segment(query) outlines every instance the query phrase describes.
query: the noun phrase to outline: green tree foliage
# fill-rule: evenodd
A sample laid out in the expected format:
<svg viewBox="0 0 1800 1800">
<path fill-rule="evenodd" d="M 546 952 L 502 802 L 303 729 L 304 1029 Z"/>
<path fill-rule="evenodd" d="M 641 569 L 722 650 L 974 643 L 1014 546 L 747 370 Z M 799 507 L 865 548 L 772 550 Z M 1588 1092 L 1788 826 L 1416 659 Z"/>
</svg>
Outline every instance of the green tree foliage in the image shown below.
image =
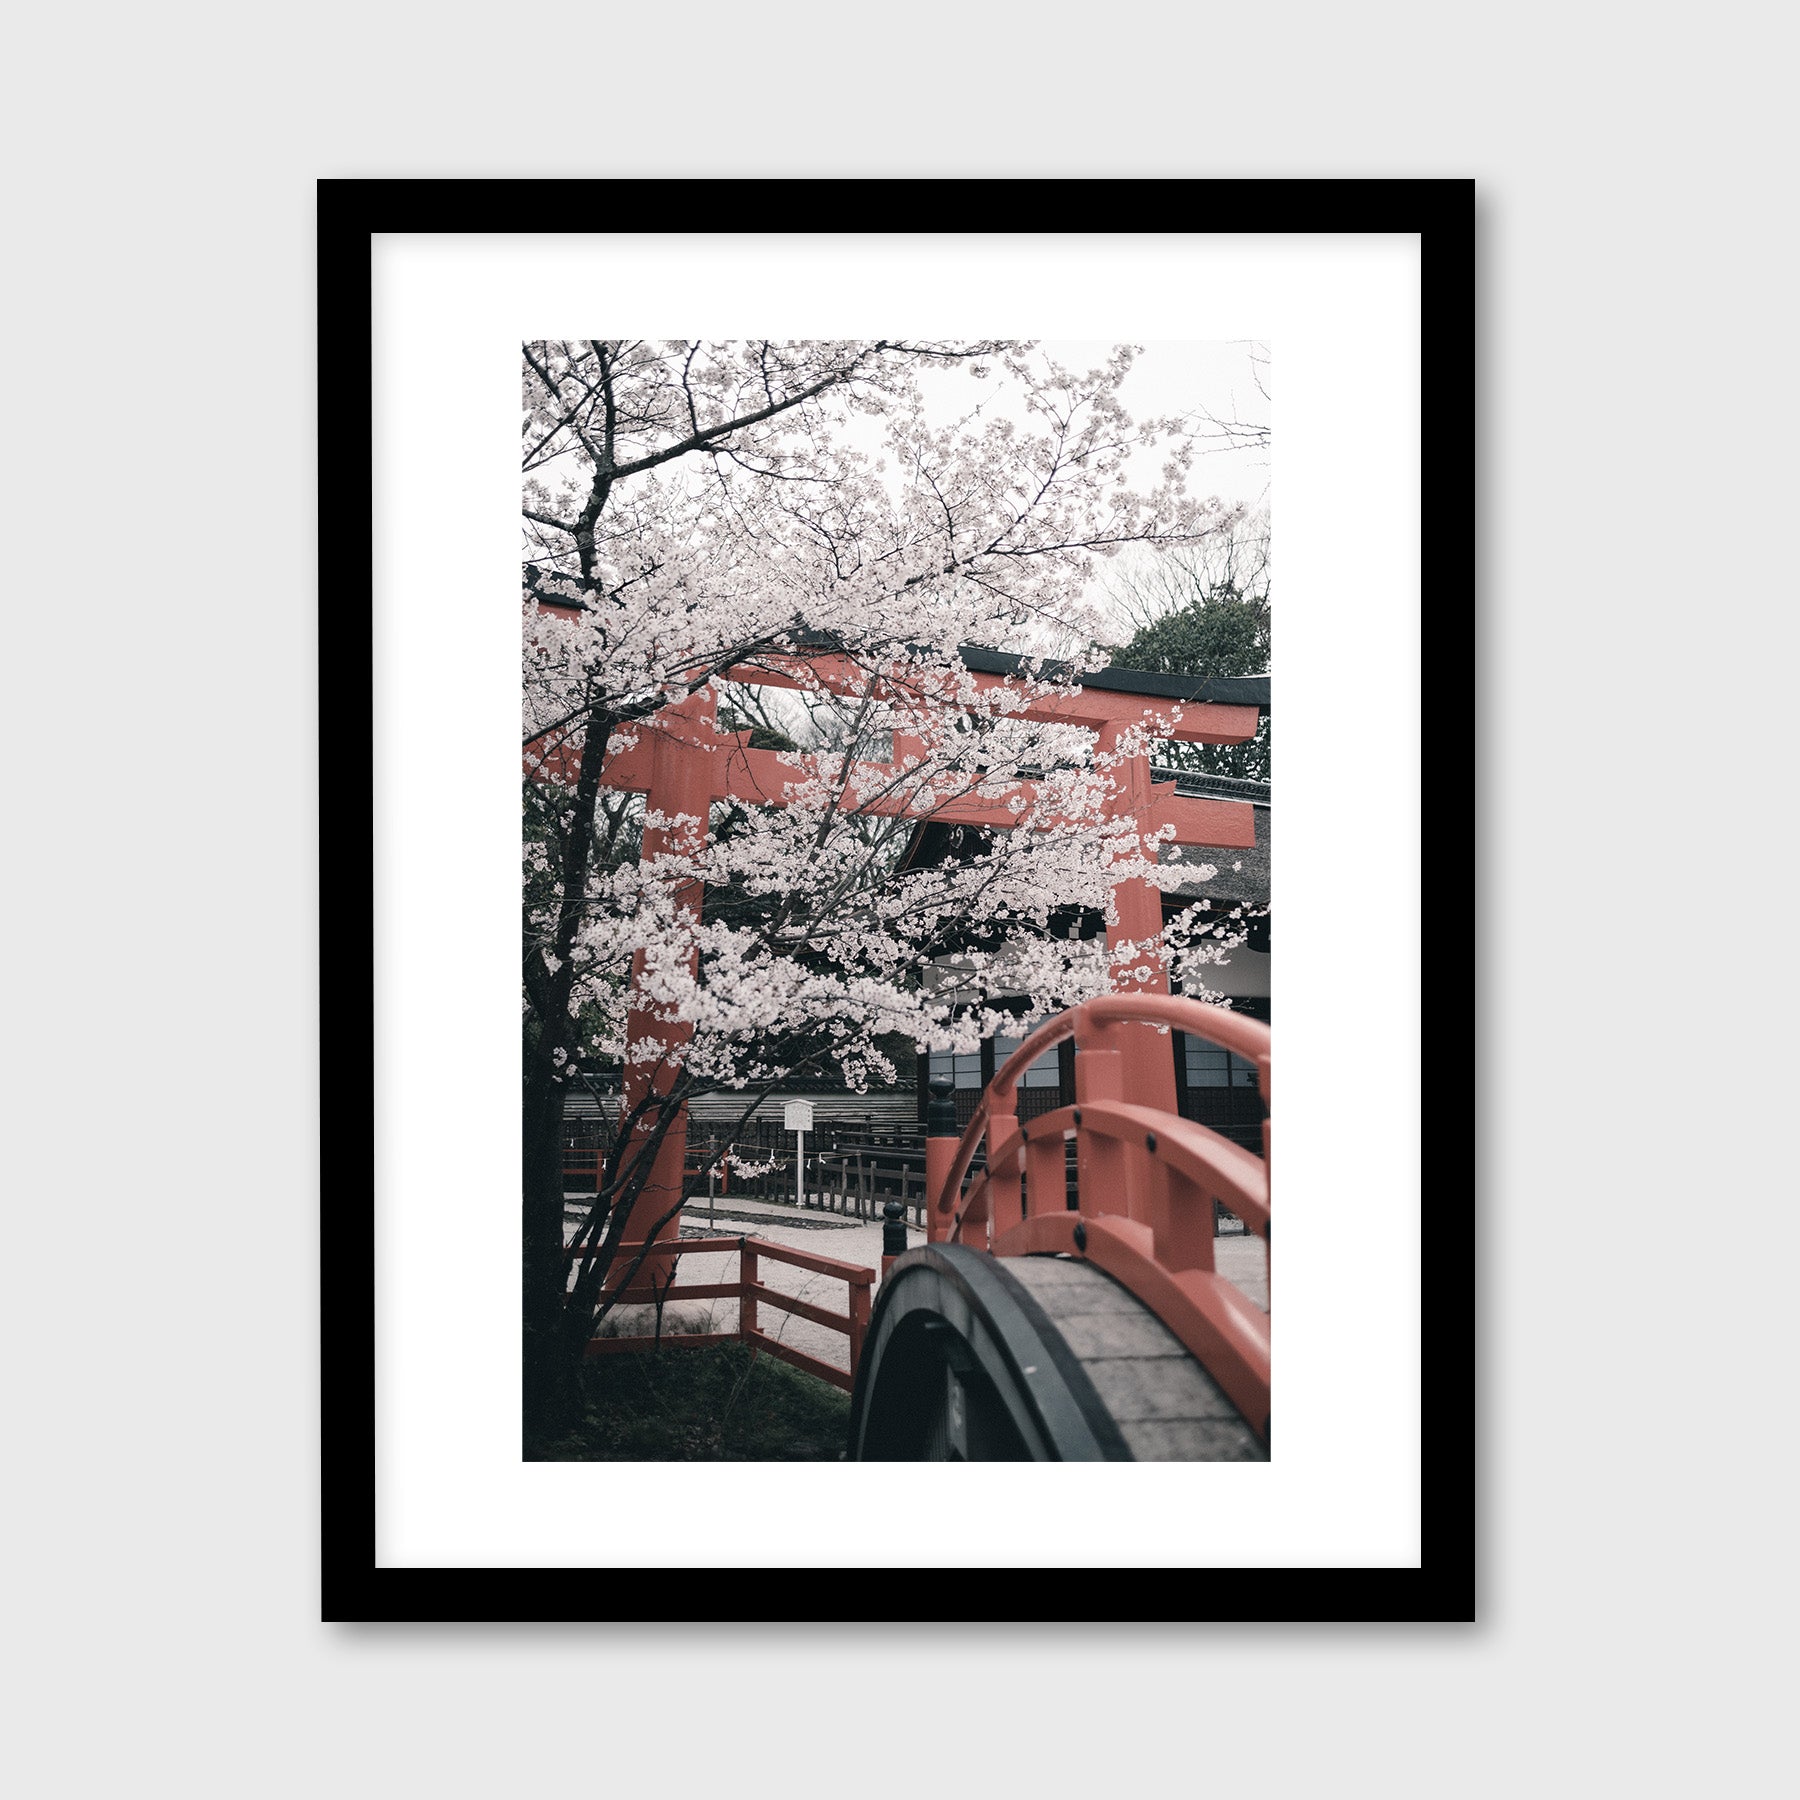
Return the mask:
<svg viewBox="0 0 1800 1800">
<path fill-rule="evenodd" d="M 1249 513 L 1241 525 L 1212 543 L 1142 556 L 1115 584 L 1112 595 L 1137 629 L 1113 660 L 1124 667 L 1203 678 L 1269 674 L 1271 615 L 1268 512 Z M 1168 766 L 1267 781 L 1270 777 L 1270 719 L 1265 716 L 1252 743 L 1236 746 L 1165 744 L 1156 759 Z"/>
</svg>

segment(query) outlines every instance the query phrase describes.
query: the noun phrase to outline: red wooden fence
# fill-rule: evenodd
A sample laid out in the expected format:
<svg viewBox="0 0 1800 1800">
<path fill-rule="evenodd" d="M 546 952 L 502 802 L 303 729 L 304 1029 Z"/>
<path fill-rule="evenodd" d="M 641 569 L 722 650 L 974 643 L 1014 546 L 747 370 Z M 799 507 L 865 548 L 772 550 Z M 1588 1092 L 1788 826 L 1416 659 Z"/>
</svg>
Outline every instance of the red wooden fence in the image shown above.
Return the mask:
<svg viewBox="0 0 1800 1800">
<path fill-rule="evenodd" d="M 753 1237 L 721 1237 L 671 1240 L 666 1248 L 680 1255 L 738 1251 L 740 1271 L 736 1282 L 674 1284 L 658 1289 L 635 1287 L 620 1294 L 620 1302 L 648 1305 L 733 1297 L 739 1301 L 737 1329 L 721 1332 L 606 1337 L 590 1340 L 587 1356 L 644 1351 L 660 1346 L 691 1348 L 736 1341 L 749 1344 L 846 1391 L 852 1389 L 870 1317 L 874 1270 Z M 792 1347 L 761 1330 L 759 1308 L 766 1304 L 848 1336 L 851 1363 L 848 1371 Z M 769 1286 L 759 1278 L 761 1260 L 788 1264 L 842 1280 L 848 1285 L 848 1312 L 840 1314 Z M 641 1246 L 627 1244 L 618 1253 L 628 1261 Z"/>
</svg>

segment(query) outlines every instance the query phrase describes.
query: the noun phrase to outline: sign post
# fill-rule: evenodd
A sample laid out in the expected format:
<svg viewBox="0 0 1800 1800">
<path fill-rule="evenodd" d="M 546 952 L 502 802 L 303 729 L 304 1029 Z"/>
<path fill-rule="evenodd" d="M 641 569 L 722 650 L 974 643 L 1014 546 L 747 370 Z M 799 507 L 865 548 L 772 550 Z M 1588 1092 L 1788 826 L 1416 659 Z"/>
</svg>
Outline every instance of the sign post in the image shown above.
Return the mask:
<svg viewBox="0 0 1800 1800">
<path fill-rule="evenodd" d="M 809 1099 L 788 1100 L 785 1106 L 784 1122 L 786 1129 L 796 1133 L 796 1205 L 804 1208 L 804 1154 L 805 1136 L 813 1127 L 813 1104 Z"/>
</svg>

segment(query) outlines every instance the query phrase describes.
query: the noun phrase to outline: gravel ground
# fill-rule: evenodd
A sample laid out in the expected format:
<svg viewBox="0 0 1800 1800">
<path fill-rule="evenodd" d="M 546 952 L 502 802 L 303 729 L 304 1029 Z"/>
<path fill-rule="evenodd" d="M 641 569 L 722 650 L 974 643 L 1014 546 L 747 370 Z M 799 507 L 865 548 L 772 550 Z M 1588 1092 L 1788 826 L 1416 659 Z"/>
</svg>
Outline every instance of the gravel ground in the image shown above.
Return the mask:
<svg viewBox="0 0 1800 1800">
<path fill-rule="evenodd" d="M 1215 1260 L 1218 1271 L 1239 1288 L 1265 1312 L 1269 1310 L 1269 1285 L 1267 1252 L 1263 1241 L 1252 1233 L 1215 1239 Z"/>
<path fill-rule="evenodd" d="M 752 1235 L 838 1261 L 878 1270 L 882 1251 L 883 1224 L 746 1198 L 733 1198 L 728 1209 L 747 1217 L 726 1219 L 724 1200 L 716 1224 L 709 1221 L 704 1199 L 683 1210 L 683 1235 L 723 1236 Z M 759 1328 L 795 1348 L 848 1371 L 848 1336 L 764 1303 L 759 1312 Z M 1261 1239 L 1248 1235 L 1215 1240 L 1218 1270 L 1266 1312 L 1268 1305 L 1267 1258 Z M 764 1257 L 758 1275 L 765 1285 L 841 1314 L 849 1310 L 846 1282 Z M 734 1329 L 739 1305 L 735 1298 L 676 1303 L 665 1313 L 663 1329 L 670 1332 L 706 1332 Z M 683 1254 L 679 1275 L 680 1284 L 720 1284 L 738 1279 L 737 1251 Z M 925 1243 L 924 1231 L 907 1223 L 908 1248 Z M 649 1309 L 642 1309 L 643 1322 L 629 1321 L 632 1329 L 650 1332 Z"/>
</svg>

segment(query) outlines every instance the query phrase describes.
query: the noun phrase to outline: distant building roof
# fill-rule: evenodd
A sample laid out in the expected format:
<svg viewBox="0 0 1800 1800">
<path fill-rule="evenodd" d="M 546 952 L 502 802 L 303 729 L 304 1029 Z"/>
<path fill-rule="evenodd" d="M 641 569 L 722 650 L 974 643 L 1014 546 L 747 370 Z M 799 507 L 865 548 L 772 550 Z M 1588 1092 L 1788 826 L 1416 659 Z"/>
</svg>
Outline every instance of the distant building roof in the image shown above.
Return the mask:
<svg viewBox="0 0 1800 1800">
<path fill-rule="evenodd" d="M 1201 678 L 1134 669 L 1115 665 L 1079 675 L 1079 684 L 1089 688 L 1124 692 L 1165 699 L 1256 706 L 1265 713 L 1271 706 L 1271 676 Z M 1068 679 L 1074 676 L 1072 664 L 1038 660 L 965 645 L 960 652 L 965 665 L 976 672 L 1005 675 L 1021 673 L 1029 661 L 1039 675 L 1052 679 Z"/>
<path fill-rule="evenodd" d="M 1211 866 L 1216 872 L 1211 877 L 1184 882 L 1171 894 L 1165 894 L 1165 901 L 1206 898 L 1214 902 L 1269 904 L 1270 896 L 1271 834 L 1272 810 L 1266 799 L 1253 803 L 1254 848 L 1233 849 L 1164 845 L 1159 858 L 1163 864 Z M 1252 787 L 1267 785 L 1240 781 L 1233 786 Z M 1199 777 L 1210 782 L 1228 779 L 1217 777 Z M 1249 796 L 1231 795 L 1222 797 L 1245 798 Z"/>
<path fill-rule="evenodd" d="M 1271 709 L 1271 678 L 1266 676 L 1196 678 L 1113 665 L 1079 675 L 1079 686 L 1180 701 L 1256 706 L 1265 714 Z M 1013 675 L 1027 671 L 1052 681 L 1076 678 L 1072 663 L 1032 658 L 964 644 L 960 653 L 964 665 L 976 673 Z M 525 585 L 547 604 L 566 607 L 577 604 L 563 597 L 541 592 L 540 571 L 535 564 L 525 565 Z M 840 640 L 827 631 L 798 634 L 795 640 L 804 648 L 828 650 L 840 647 Z"/>
<path fill-rule="evenodd" d="M 1152 773 L 1156 780 L 1176 779 L 1178 794 L 1241 801 L 1264 807 L 1271 805 L 1271 787 L 1269 782 L 1181 769 L 1153 766 Z"/>
</svg>

